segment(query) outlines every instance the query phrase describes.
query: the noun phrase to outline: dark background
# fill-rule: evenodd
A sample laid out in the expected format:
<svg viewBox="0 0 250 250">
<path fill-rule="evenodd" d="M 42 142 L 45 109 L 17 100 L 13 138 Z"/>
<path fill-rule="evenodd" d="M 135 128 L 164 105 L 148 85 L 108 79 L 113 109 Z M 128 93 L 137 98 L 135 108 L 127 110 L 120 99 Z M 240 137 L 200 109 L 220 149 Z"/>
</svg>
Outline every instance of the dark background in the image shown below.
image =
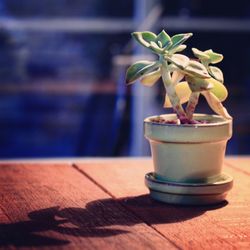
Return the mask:
<svg viewBox="0 0 250 250">
<path fill-rule="evenodd" d="M 124 73 L 127 66 L 125 59 L 134 54 L 146 53 L 130 43 L 130 33 L 140 28 L 143 21 L 151 16 L 153 21 L 144 27 L 158 33 L 163 27 L 168 33 L 194 32 L 194 36 L 187 42 L 188 48 L 186 53 L 190 55 L 191 46 L 203 50 L 211 48 L 215 51 L 224 54 L 224 61 L 218 65 L 222 68 L 229 93 L 225 105 L 234 119 L 234 136 L 228 144 L 227 154 L 249 154 L 250 126 L 250 1 L 211 1 L 194 0 L 186 1 L 128 0 L 124 1 L 110 0 L 103 1 L 99 0 L 0 0 L 0 158 L 92 156 L 120 156 L 148 154 L 148 145 L 144 142 L 141 126 L 143 118 L 152 114 L 152 109 L 158 114 L 172 111 L 162 109 L 164 92 L 159 83 L 151 92 L 150 97 L 154 102 L 150 105 L 140 87 L 126 87 L 124 81 Z M 211 113 L 202 99 L 196 112 Z M 136 109 L 136 100 L 143 100 L 143 109 Z"/>
</svg>

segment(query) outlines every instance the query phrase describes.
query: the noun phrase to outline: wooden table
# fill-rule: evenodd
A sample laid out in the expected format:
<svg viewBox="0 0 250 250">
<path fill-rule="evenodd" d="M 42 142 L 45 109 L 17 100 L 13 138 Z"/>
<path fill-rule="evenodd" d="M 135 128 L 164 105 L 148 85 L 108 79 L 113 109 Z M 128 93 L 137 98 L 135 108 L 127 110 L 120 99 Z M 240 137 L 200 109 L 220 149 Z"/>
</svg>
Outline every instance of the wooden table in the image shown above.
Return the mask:
<svg viewBox="0 0 250 250">
<path fill-rule="evenodd" d="M 152 170 L 152 163 L 150 158 L 134 159 L 130 158 L 114 159 L 92 159 L 51 162 L 1 162 L 0 167 L 0 249 L 32 248 L 61 249 L 169 249 L 250 249 L 250 157 L 230 157 L 225 160 L 225 171 L 233 176 L 235 180 L 234 189 L 229 193 L 227 201 L 219 205 L 195 207 L 187 206 L 173 206 L 150 200 L 147 189 L 144 185 L 144 174 Z"/>
</svg>

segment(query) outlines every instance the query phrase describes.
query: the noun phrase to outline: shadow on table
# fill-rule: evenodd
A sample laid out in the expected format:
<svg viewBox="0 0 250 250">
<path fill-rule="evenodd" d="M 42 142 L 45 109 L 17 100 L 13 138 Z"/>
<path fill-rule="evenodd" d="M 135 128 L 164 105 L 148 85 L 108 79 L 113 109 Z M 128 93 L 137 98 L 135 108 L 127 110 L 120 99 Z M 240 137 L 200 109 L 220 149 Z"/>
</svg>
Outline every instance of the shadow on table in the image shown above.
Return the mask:
<svg viewBox="0 0 250 250">
<path fill-rule="evenodd" d="M 64 223 L 68 220 L 64 219 L 55 220 L 55 215 L 60 207 L 53 207 L 46 209 L 41 210 L 34 212 L 38 214 L 37 218 L 32 218 L 29 213 L 30 220 L 22 221 L 14 223 L 4 224 L 0 224 L 0 247 L 7 246 L 7 245 L 22 246 L 30 247 L 37 246 L 49 246 L 58 245 L 56 246 L 64 245 L 70 242 L 66 240 L 62 240 L 46 236 L 42 236 L 35 233 L 44 232 L 56 229 L 59 225 Z"/>
<path fill-rule="evenodd" d="M 31 247 L 34 246 L 57 246 L 69 244 L 69 240 L 55 238 L 41 235 L 42 232 L 52 231 L 64 235 L 70 235 L 76 237 L 108 237 L 131 232 L 123 229 L 119 229 L 119 226 L 129 226 L 139 224 L 143 220 L 149 224 L 162 224 L 178 222 L 188 220 L 201 215 L 207 211 L 221 208 L 228 204 L 226 202 L 212 206 L 197 206 L 188 207 L 176 206 L 164 204 L 150 199 L 148 195 L 144 195 L 136 197 L 128 197 L 116 200 L 110 199 L 101 199 L 88 203 L 85 208 L 73 207 L 66 208 L 54 207 L 33 211 L 28 214 L 29 220 L 15 223 L 5 224 L 0 224 L 0 247 L 10 245 Z"/>
</svg>

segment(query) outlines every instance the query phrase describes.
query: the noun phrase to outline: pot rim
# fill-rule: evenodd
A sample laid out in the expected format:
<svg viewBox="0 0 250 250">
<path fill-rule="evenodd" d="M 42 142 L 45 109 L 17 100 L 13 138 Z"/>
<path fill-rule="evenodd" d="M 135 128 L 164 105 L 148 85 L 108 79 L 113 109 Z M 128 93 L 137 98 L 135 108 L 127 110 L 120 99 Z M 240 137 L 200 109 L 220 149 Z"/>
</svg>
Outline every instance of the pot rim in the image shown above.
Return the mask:
<svg viewBox="0 0 250 250">
<path fill-rule="evenodd" d="M 177 117 L 175 113 L 168 113 L 170 114 L 166 114 L 156 115 L 150 116 L 144 119 L 144 123 L 150 124 L 158 126 L 171 127 L 189 127 L 193 128 L 202 127 L 210 127 L 221 126 L 226 125 L 232 123 L 233 118 L 231 119 L 226 119 L 219 115 L 209 114 L 198 113 L 194 113 L 194 116 L 201 118 L 209 117 L 213 119 L 218 119 L 217 121 L 209 123 L 191 124 L 171 124 L 159 123 L 150 121 L 150 119 L 161 116 L 163 117 L 173 116 Z M 219 121 L 220 120 L 222 121 Z"/>
</svg>

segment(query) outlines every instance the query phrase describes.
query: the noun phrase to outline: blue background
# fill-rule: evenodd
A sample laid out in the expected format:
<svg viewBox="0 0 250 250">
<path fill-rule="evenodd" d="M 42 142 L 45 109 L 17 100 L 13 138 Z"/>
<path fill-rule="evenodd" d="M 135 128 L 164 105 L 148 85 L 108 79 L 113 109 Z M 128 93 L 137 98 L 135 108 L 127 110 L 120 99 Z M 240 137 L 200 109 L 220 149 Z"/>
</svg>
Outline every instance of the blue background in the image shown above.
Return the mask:
<svg viewBox="0 0 250 250">
<path fill-rule="evenodd" d="M 159 114 L 172 111 L 162 109 L 164 91 L 160 84 L 154 87 L 153 94 L 154 107 L 147 108 L 141 113 L 136 111 L 136 95 L 140 96 L 148 106 L 145 95 L 140 90 L 125 86 L 124 75 L 127 65 L 117 63 L 116 59 L 136 53 L 146 53 L 138 48 L 131 46 L 130 32 L 137 29 L 148 14 L 157 6 L 159 11 L 157 20 L 153 22 L 150 29 L 158 33 L 163 27 L 168 33 L 193 32 L 194 36 L 188 42 L 187 54 L 191 56 L 190 47 L 197 47 L 203 50 L 211 48 L 223 54 L 226 59 L 220 64 L 225 76 L 225 82 L 230 94 L 225 105 L 234 118 L 234 135 L 228 146 L 227 154 L 249 154 L 250 124 L 250 1 L 204 1 L 200 0 L 186 1 L 159 1 L 133 0 L 121 1 L 109 0 L 105 1 L 75 0 L 45 0 L 41 1 L 29 0 L 0 0 L 0 158 L 91 156 L 112 156 L 147 155 L 149 151 L 141 130 L 142 119 L 147 115 L 154 115 L 153 110 Z M 212 113 L 202 99 L 196 112 Z M 142 147 L 133 147 L 138 140 L 142 142 Z"/>
</svg>

